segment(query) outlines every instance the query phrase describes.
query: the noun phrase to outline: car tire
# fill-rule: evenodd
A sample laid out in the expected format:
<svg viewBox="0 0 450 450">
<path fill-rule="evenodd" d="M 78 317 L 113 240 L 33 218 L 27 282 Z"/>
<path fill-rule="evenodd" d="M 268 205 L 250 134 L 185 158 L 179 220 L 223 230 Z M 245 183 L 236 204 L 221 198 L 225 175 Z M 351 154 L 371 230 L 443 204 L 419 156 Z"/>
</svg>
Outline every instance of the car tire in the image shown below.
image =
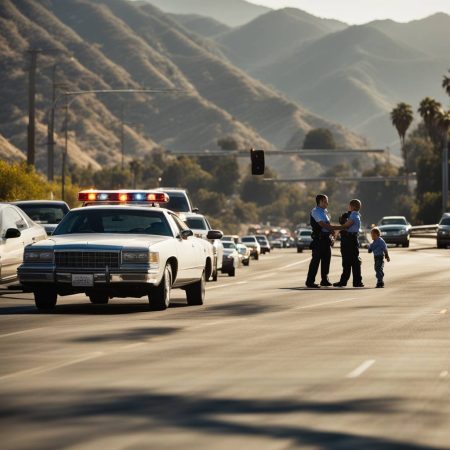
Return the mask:
<svg viewBox="0 0 450 450">
<path fill-rule="evenodd" d="M 168 308 L 170 303 L 170 294 L 172 283 L 172 272 L 170 264 L 167 264 L 164 270 L 164 275 L 159 285 L 152 287 L 149 297 L 149 301 L 151 309 L 158 311 L 164 310 Z"/>
<path fill-rule="evenodd" d="M 205 272 L 203 272 L 200 280 L 186 287 L 186 294 L 187 302 L 189 306 L 202 305 L 204 304 L 205 294 Z"/>
<path fill-rule="evenodd" d="M 41 289 L 34 292 L 35 306 L 36 304 L 37 309 L 43 311 L 48 310 L 52 310 L 56 306 L 57 300 L 57 294 L 55 291 L 48 289 Z"/>
<path fill-rule="evenodd" d="M 410 244 L 410 242 L 408 241 L 402 244 L 403 249 L 404 248 L 409 248 Z"/>
<path fill-rule="evenodd" d="M 445 245 L 438 241 L 437 244 L 437 248 L 439 249 L 446 248 L 446 245 Z"/>
<path fill-rule="evenodd" d="M 243 261 L 243 265 L 245 266 L 249 266 L 250 264 L 250 258 L 248 259 Z"/>
<path fill-rule="evenodd" d="M 259 260 L 259 255 L 257 252 L 254 256 L 255 261 L 256 260 Z"/>
<path fill-rule="evenodd" d="M 297 253 L 302 253 L 303 252 L 303 248 L 297 248 Z"/>
<path fill-rule="evenodd" d="M 228 276 L 230 277 L 234 277 L 236 273 L 236 269 L 234 268 L 233 268 L 228 272 Z"/>
<path fill-rule="evenodd" d="M 96 294 L 94 295 L 90 295 L 89 298 L 91 303 L 94 304 L 108 304 L 109 300 L 109 297 L 106 295 L 100 294 Z"/>
<path fill-rule="evenodd" d="M 218 279 L 218 269 L 216 268 L 217 269 L 213 272 L 211 280 L 214 282 L 216 282 Z"/>
</svg>

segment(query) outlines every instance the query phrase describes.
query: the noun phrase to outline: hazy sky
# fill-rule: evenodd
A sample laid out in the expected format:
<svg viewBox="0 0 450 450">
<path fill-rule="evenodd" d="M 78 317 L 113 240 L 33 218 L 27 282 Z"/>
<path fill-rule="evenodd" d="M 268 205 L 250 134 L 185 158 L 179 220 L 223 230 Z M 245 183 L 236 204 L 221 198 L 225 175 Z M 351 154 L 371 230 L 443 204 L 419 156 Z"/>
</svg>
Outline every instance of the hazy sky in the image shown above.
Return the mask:
<svg viewBox="0 0 450 450">
<path fill-rule="evenodd" d="M 377 19 L 383 19 L 390 18 L 396 21 L 403 22 L 421 18 L 439 12 L 444 12 L 450 15 L 450 0 L 246 0 L 253 3 L 267 6 L 275 9 L 282 8 L 286 6 L 293 6 L 318 16 L 338 19 L 351 24 L 358 24 L 368 22 Z"/>
</svg>

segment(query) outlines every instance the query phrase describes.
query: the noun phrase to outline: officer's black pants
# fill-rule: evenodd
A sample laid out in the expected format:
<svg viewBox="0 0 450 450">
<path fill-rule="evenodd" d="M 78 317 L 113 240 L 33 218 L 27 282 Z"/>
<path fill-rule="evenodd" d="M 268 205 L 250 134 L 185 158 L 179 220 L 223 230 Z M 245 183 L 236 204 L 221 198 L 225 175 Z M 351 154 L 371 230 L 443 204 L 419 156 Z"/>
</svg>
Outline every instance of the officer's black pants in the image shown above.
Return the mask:
<svg viewBox="0 0 450 450">
<path fill-rule="evenodd" d="M 316 276 L 318 271 L 319 265 L 321 266 L 321 281 L 328 281 L 328 277 L 330 265 L 331 257 L 331 245 L 329 237 L 325 237 L 321 239 L 314 240 L 311 247 L 312 249 L 312 258 L 310 263 L 307 277 L 306 284 L 314 284 Z"/>
<path fill-rule="evenodd" d="M 350 277 L 351 273 L 353 273 L 353 285 L 357 285 L 362 282 L 361 271 L 361 261 L 359 257 L 359 245 L 357 236 L 355 235 L 341 234 L 341 247 L 342 263 L 343 271 L 341 276 L 340 283 L 346 285 Z"/>
</svg>

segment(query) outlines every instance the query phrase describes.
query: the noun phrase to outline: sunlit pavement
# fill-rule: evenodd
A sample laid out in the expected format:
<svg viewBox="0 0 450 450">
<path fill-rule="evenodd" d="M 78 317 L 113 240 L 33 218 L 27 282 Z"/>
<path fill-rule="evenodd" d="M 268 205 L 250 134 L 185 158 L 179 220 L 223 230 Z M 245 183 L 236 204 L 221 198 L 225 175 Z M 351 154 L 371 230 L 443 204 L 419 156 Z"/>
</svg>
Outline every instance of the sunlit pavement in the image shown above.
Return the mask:
<svg viewBox="0 0 450 450">
<path fill-rule="evenodd" d="M 206 306 L 186 307 L 183 291 L 173 291 L 174 305 L 166 312 L 149 312 L 147 300 L 112 300 L 109 305 L 91 305 L 83 295 L 60 298 L 54 314 L 37 314 L 30 294 L 0 293 L 0 400 L 2 449 L 292 449 L 450 449 L 450 250 L 433 249 L 434 241 L 416 239 L 410 249 L 391 249 L 392 262 L 386 264 L 386 289 L 374 289 L 373 257 L 363 252 L 363 275 L 366 289 L 333 288 L 310 290 L 303 288 L 311 252 L 297 254 L 294 249 L 278 250 L 239 270 L 236 278 L 221 276 L 217 283 L 208 283 Z M 340 272 L 339 249 L 333 249 L 331 281 L 338 281 Z"/>
</svg>

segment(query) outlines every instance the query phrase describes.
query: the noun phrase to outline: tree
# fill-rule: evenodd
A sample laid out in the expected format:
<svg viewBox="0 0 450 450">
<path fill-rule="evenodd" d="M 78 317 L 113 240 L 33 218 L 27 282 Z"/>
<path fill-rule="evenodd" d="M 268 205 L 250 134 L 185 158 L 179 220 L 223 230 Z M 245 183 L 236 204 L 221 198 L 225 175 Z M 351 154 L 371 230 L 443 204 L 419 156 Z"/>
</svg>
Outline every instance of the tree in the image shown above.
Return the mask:
<svg viewBox="0 0 450 450">
<path fill-rule="evenodd" d="M 436 119 L 440 109 L 442 108 L 442 105 L 434 99 L 430 97 L 427 97 L 421 101 L 418 111 L 423 120 L 426 129 L 429 137 L 433 142 L 436 142 Z"/>
<path fill-rule="evenodd" d="M 402 154 L 405 162 L 405 166 L 408 166 L 407 156 L 405 152 L 405 139 L 406 133 L 410 126 L 413 120 L 413 111 L 411 105 L 401 102 L 392 110 L 390 114 L 392 123 L 396 129 L 400 139 Z"/>
<path fill-rule="evenodd" d="M 228 136 L 223 138 L 222 138 L 217 141 L 217 145 L 223 150 L 236 150 L 240 147 L 236 139 L 232 136 Z"/>
<path fill-rule="evenodd" d="M 450 97 L 450 69 L 449 71 L 449 76 L 444 75 L 443 78 L 442 86 L 443 88 Z"/>
<path fill-rule="evenodd" d="M 317 128 L 309 131 L 306 135 L 303 144 L 303 149 L 336 149 L 336 143 L 333 135 L 329 129 L 321 128 Z"/>
</svg>

